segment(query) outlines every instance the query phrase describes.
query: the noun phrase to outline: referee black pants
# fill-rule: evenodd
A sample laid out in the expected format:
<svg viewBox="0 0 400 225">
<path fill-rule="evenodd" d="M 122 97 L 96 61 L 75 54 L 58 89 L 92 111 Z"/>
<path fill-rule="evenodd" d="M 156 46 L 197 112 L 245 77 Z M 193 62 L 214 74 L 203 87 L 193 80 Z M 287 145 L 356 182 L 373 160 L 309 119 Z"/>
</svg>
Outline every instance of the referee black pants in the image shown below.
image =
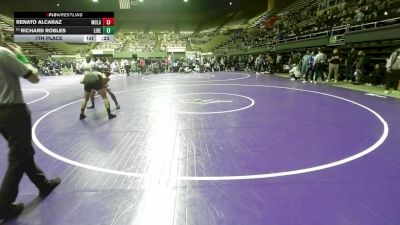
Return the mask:
<svg viewBox="0 0 400 225">
<path fill-rule="evenodd" d="M 0 132 L 5 139 L 7 140 L 9 148 L 8 161 L 8 167 L 1 185 L 0 192 L 0 208 L 9 206 L 11 204 L 15 201 L 18 194 L 18 187 L 23 174 L 25 173 L 35 186 L 39 189 L 43 188 L 46 184 L 47 180 L 41 169 L 35 164 L 33 156 L 34 156 L 34 150 L 31 141 L 31 118 L 30 113 L 25 104 L 0 104 Z"/>
</svg>

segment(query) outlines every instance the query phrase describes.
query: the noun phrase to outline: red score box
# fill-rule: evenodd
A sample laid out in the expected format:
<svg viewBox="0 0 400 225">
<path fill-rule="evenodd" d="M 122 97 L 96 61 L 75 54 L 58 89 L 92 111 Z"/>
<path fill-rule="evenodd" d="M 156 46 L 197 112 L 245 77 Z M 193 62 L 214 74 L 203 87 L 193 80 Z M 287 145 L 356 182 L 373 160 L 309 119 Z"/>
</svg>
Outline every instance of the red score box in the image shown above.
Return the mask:
<svg viewBox="0 0 400 225">
<path fill-rule="evenodd" d="M 103 18 L 102 22 L 104 23 L 101 25 L 106 26 L 114 26 L 114 18 Z"/>
</svg>

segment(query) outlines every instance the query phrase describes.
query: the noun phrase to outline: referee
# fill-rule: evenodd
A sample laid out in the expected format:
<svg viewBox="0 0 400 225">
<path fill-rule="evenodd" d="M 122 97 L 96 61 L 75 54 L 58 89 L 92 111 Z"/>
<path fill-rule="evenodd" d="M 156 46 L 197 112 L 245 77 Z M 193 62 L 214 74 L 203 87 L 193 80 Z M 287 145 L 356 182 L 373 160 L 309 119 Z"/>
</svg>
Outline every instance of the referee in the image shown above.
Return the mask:
<svg viewBox="0 0 400 225">
<path fill-rule="evenodd" d="M 34 150 L 31 143 L 31 121 L 30 112 L 23 99 L 19 78 L 22 77 L 33 83 L 38 83 L 39 79 L 36 70 L 29 64 L 27 58 L 22 54 L 21 49 L 18 45 L 5 43 L 3 32 L 0 29 L 0 134 L 7 140 L 9 148 L 8 161 L 8 167 L 2 182 L 0 190 L 0 222 L 4 221 L 19 215 L 23 211 L 24 207 L 23 203 L 17 204 L 13 204 L 18 194 L 18 187 L 24 172 L 31 181 L 38 189 L 40 197 L 45 197 L 51 193 L 61 182 L 60 177 L 49 181 L 42 171 L 34 162 Z"/>
</svg>

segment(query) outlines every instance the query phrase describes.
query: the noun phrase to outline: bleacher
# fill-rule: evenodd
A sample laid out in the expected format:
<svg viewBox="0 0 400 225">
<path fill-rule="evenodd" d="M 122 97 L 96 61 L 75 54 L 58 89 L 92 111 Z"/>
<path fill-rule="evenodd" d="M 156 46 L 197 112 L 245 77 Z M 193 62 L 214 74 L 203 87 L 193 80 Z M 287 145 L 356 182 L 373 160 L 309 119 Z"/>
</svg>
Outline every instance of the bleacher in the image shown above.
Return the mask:
<svg viewBox="0 0 400 225">
<path fill-rule="evenodd" d="M 165 50 L 169 47 L 186 47 L 186 45 L 187 35 L 178 34 L 171 32 L 167 32 L 169 33 L 160 33 L 158 37 L 160 41 L 160 50 L 163 51 L 167 51 Z"/>
<path fill-rule="evenodd" d="M 266 12 L 255 21 L 250 27 L 256 27 L 263 26 L 264 22 L 272 16 L 274 15 L 283 14 L 290 12 L 300 12 L 305 8 L 316 7 L 320 4 L 321 0 L 311 0 L 313 1 L 307 0 L 296 0 L 287 6 L 283 8 L 275 8 L 268 12 Z"/>
<path fill-rule="evenodd" d="M 13 27 L 13 20 L 10 18 L 6 16 L 0 14 L 0 28 L 5 31 L 12 32 L 14 30 Z"/>
<path fill-rule="evenodd" d="M 119 39 L 114 42 L 106 42 L 98 44 L 95 49 L 100 50 L 111 50 L 115 52 L 121 52 L 123 49 L 125 45 L 126 40 L 121 40 Z"/>
<path fill-rule="evenodd" d="M 152 52 L 156 50 L 157 40 L 156 34 L 152 33 L 137 32 L 133 33 L 133 32 L 128 35 L 129 43 L 127 47 L 124 49 L 129 52 Z"/>
<path fill-rule="evenodd" d="M 275 48 L 277 44 L 319 37 L 327 37 L 333 34 L 335 39 L 337 38 L 337 44 L 344 44 L 344 32 L 351 31 L 357 29 L 362 30 L 399 23 L 397 19 L 400 15 L 399 5 L 394 1 L 388 1 L 376 2 L 371 0 L 357 1 L 331 1 L 326 3 L 329 7 L 321 7 L 320 1 L 314 1 L 298 0 L 283 9 L 277 9 L 270 12 L 247 29 L 239 29 L 231 34 L 230 39 L 215 49 L 217 53 L 228 52 L 234 50 L 242 50 L 262 47 Z M 340 37 L 337 33 L 339 29 L 343 30 Z M 360 12 L 364 12 L 365 16 L 361 17 L 364 14 L 356 15 Z"/>
</svg>

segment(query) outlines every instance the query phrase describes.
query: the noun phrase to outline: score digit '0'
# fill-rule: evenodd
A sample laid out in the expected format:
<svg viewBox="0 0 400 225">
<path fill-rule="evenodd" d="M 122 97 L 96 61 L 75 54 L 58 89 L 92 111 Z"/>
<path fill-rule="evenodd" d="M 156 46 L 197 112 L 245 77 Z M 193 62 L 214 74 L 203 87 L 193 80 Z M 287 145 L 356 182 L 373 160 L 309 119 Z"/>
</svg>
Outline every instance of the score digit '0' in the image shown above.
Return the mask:
<svg viewBox="0 0 400 225">
<path fill-rule="evenodd" d="M 114 26 L 114 18 L 103 18 L 103 26 Z"/>
</svg>

